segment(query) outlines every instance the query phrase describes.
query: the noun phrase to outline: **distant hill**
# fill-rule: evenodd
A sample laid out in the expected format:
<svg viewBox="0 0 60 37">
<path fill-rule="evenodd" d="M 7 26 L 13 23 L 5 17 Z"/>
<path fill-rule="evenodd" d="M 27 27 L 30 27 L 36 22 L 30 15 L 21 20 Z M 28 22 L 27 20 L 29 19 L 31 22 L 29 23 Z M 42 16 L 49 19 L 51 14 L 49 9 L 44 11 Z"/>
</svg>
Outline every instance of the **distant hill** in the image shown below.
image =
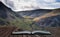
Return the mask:
<svg viewBox="0 0 60 37">
<path fill-rule="evenodd" d="M 43 9 L 38 9 L 34 10 L 26 11 L 21 11 L 17 13 L 20 14 L 20 15 L 25 17 L 26 16 L 30 16 L 28 17 L 33 18 L 41 16 L 52 11 L 53 10 Z"/>
<path fill-rule="evenodd" d="M 42 26 L 45 27 L 43 26 L 48 27 L 60 27 L 60 9 L 54 9 L 54 10 L 41 16 L 34 18 L 35 23 L 40 26 Z"/>
</svg>

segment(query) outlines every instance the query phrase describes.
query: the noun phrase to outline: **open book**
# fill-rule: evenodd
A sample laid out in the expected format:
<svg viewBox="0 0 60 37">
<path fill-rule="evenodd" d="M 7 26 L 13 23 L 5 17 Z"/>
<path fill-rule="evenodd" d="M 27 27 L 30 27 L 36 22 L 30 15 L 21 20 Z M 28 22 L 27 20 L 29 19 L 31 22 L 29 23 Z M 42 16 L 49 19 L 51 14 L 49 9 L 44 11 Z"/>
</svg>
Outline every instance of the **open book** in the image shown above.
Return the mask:
<svg viewBox="0 0 60 37">
<path fill-rule="evenodd" d="M 18 35 L 16 34 L 22 35 L 20 34 L 28 35 L 32 35 L 36 34 L 41 35 L 51 35 L 51 33 L 47 31 L 31 31 L 33 32 L 29 31 L 18 31 L 16 32 L 12 32 L 12 34 Z"/>
</svg>

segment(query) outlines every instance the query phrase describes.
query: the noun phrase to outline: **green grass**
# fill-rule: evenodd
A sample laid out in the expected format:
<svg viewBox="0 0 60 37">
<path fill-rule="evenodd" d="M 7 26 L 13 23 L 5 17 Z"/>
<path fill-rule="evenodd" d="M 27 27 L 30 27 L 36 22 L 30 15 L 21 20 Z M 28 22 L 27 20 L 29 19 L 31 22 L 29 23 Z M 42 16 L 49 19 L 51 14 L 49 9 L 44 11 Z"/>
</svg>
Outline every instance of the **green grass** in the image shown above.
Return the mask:
<svg viewBox="0 0 60 37">
<path fill-rule="evenodd" d="M 28 19 L 17 19 L 19 18 L 16 19 L 12 21 L 10 21 L 10 24 L 19 28 L 25 30 L 32 30 L 32 28 L 33 26 L 33 29 L 38 29 L 40 28 L 36 25 L 31 23 L 33 23 L 33 20 L 26 18 Z M 32 27 L 30 26 L 32 25 Z"/>
</svg>

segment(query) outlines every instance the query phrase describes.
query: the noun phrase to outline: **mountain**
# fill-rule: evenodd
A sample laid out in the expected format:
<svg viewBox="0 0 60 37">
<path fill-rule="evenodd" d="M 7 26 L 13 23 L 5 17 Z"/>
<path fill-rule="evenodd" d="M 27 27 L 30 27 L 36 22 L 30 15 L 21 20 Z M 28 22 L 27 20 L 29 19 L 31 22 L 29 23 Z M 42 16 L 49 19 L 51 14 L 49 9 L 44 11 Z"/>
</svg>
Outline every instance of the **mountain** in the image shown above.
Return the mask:
<svg viewBox="0 0 60 37">
<path fill-rule="evenodd" d="M 35 24 L 40 26 L 47 27 L 60 27 L 60 9 L 54 9 L 54 10 L 41 16 L 34 18 Z"/>
<path fill-rule="evenodd" d="M 24 17 L 29 16 L 31 18 L 33 18 L 41 16 L 52 11 L 53 10 L 45 9 L 38 9 L 34 10 L 26 11 L 21 11 L 17 13 Z"/>
<path fill-rule="evenodd" d="M 11 9 L 7 7 L 1 2 L 0 3 L 0 25 L 12 25 L 22 28 L 22 29 L 31 30 L 31 26 L 32 28 L 31 24 L 32 26 L 33 24 L 36 29 L 40 27 L 37 26 L 46 27 L 59 27 L 60 25 L 59 21 L 60 23 L 60 9 L 48 10 L 50 9 L 39 9 L 27 11 L 23 11 L 15 12 L 11 10 Z M 33 19 L 30 19 L 31 18 Z"/>
<path fill-rule="evenodd" d="M 17 13 L 26 18 L 28 17 L 29 18 L 33 18 L 33 22 L 34 21 L 32 24 L 32 25 L 35 24 L 36 26 L 49 27 L 59 27 L 60 25 L 59 21 L 60 23 L 60 9 L 55 9 L 51 10 L 47 9 L 39 9 L 35 10 L 25 11 L 21 11 Z"/>
<path fill-rule="evenodd" d="M 3 25 L 7 23 L 9 24 L 9 21 L 13 20 L 17 18 L 23 18 L 23 17 L 19 15 L 15 12 L 13 11 L 2 3 L 1 1 L 0 4 L 0 25 Z"/>
<path fill-rule="evenodd" d="M 26 30 L 31 30 L 31 27 L 28 26 L 31 24 L 31 20 L 29 19 L 24 19 L 21 15 L 16 12 L 13 11 L 2 3 L 1 1 L 0 4 L 0 26 L 15 26 L 21 29 Z"/>
</svg>

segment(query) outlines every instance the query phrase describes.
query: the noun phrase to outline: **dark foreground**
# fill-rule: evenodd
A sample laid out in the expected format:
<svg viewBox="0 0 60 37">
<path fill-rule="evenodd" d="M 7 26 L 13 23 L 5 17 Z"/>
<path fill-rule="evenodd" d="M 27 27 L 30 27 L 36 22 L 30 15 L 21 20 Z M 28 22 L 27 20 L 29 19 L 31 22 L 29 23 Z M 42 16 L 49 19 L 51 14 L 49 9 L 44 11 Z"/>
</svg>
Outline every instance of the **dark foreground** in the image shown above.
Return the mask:
<svg viewBox="0 0 60 37">
<path fill-rule="evenodd" d="M 45 28 L 46 30 L 51 32 L 53 34 L 51 35 L 44 35 L 46 36 L 40 35 L 13 35 L 12 32 L 18 30 L 16 27 L 11 26 L 8 26 L 4 27 L 0 27 L 0 37 L 60 37 L 60 28 Z"/>
</svg>

